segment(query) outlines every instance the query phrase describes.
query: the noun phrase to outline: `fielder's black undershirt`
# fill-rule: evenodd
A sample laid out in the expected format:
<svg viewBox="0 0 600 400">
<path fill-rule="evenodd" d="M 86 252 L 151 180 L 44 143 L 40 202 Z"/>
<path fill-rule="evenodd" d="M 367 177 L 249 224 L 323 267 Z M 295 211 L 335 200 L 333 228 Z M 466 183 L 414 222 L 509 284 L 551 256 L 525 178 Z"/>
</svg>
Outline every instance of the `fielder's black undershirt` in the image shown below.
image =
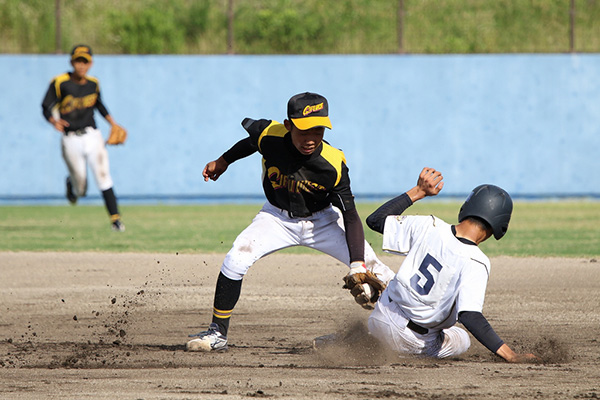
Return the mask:
<svg viewBox="0 0 600 400">
<path fill-rule="evenodd" d="M 235 144 L 227 151 L 223 155 L 223 157 L 228 164 L 230 164 L 238 160 L 249 156 L 258 150 L 256 146 L 252 142 L 250 136 L 239 141 Z"/>
<path fill-rule="evenodd" d="M 364 230 L 360 221 L 360 217 L 356 209 L 343 212 L 343 219 L 346 232 L 346 239 L 349 250 L 350 258 L 350 262 L 359 261 L 364 261 Z"/>
</svg>

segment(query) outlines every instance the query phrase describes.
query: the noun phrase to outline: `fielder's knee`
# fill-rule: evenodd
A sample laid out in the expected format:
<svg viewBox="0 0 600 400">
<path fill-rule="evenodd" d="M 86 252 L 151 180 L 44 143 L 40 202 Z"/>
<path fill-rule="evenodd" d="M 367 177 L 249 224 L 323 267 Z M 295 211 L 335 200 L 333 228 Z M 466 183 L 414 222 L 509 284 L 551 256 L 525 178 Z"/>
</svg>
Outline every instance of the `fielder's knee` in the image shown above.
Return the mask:
<svg viewBox="0 0 600 400">
<path fill-rule="evenodd" d="M 221 272 L 230 279 L 235 280 L 242 280 L 249 269 L 260 257 L 256 253 L 252 251 L 251 243 L 246 242 L 238 237 L 234 242 L 232 247 L 225 257 L 221 268 Z"/>
<path fill-rule="evenodd" d="M 240 257 L 232 257 L 231 254 L 228 254 L 225 259 L 221 267 L 220 272 L 228 278 L 232 280 L 242 280 L 252 264 L 253 264 L 252 260 L 240 259 Z"/>
</svg>

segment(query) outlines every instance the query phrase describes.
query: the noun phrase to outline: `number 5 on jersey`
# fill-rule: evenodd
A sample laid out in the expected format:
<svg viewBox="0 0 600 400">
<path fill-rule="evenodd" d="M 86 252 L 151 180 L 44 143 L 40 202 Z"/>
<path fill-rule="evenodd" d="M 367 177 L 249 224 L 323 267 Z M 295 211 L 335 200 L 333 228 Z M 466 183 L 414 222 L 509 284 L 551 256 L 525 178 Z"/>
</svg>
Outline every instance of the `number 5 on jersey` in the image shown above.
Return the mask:
<svg viewBox="0 0 600 400">
<path fill-rule="evenodd" d="M 410 282 L 411 286 L 415 291 L 421 295 L 428 295 L 430 292 L 435 282 L 435 280 L 438 274 L 437 273 L 435 278 L 428 266 L 431 266 L 439 273 L 443 267 L 434 257 L 429 254 L 427 254 L 418 269 L 419 273 L 415 273 L 411 278 Z M 423 283 L 423 278 L 425 279 Z"/>
</svg>

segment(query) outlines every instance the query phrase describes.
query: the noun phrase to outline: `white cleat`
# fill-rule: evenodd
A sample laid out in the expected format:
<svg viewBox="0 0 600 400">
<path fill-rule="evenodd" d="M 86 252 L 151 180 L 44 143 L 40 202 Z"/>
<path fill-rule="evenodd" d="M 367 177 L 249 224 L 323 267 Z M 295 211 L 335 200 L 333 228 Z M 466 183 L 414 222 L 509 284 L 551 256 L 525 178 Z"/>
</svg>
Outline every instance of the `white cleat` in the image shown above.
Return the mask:
<svg viewBox="0 0 600 400">
<path fill-rule="evenodd" d="M 211 323 L 208 330 L 197 334 L 189 335 L 189 337 L 198 337 L 187 342 L 186 347 L 186 351 L 200 351 L 204 352 L 215 351 L 225 351 L 228 349 L 227 344 L 227 337 L 222 334 L 219 330 L 219 326 L 215 323 Z"/>
</svg>

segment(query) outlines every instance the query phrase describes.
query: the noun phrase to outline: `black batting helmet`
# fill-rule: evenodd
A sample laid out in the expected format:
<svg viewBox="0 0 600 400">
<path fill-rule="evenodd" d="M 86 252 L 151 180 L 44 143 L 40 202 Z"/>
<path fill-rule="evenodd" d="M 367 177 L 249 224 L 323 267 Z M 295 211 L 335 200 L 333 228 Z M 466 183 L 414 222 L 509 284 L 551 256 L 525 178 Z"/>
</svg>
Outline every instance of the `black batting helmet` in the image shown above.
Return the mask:
<svg viewBox="0 0 600 400">
<path fill-rule="evenodd" d="M 458 219 L 461 222 L 468 217 L 476 217 L 481 219 L 491 226 L 495 239 L 498 240 L 504 236 L 507 231 L 513 207 L 513 203 L 509 194 L 504 190 L 499 187 L 489 184 L 485 184 L 477 187 L 472 191 L 460 209 Z"/>
</svg>

